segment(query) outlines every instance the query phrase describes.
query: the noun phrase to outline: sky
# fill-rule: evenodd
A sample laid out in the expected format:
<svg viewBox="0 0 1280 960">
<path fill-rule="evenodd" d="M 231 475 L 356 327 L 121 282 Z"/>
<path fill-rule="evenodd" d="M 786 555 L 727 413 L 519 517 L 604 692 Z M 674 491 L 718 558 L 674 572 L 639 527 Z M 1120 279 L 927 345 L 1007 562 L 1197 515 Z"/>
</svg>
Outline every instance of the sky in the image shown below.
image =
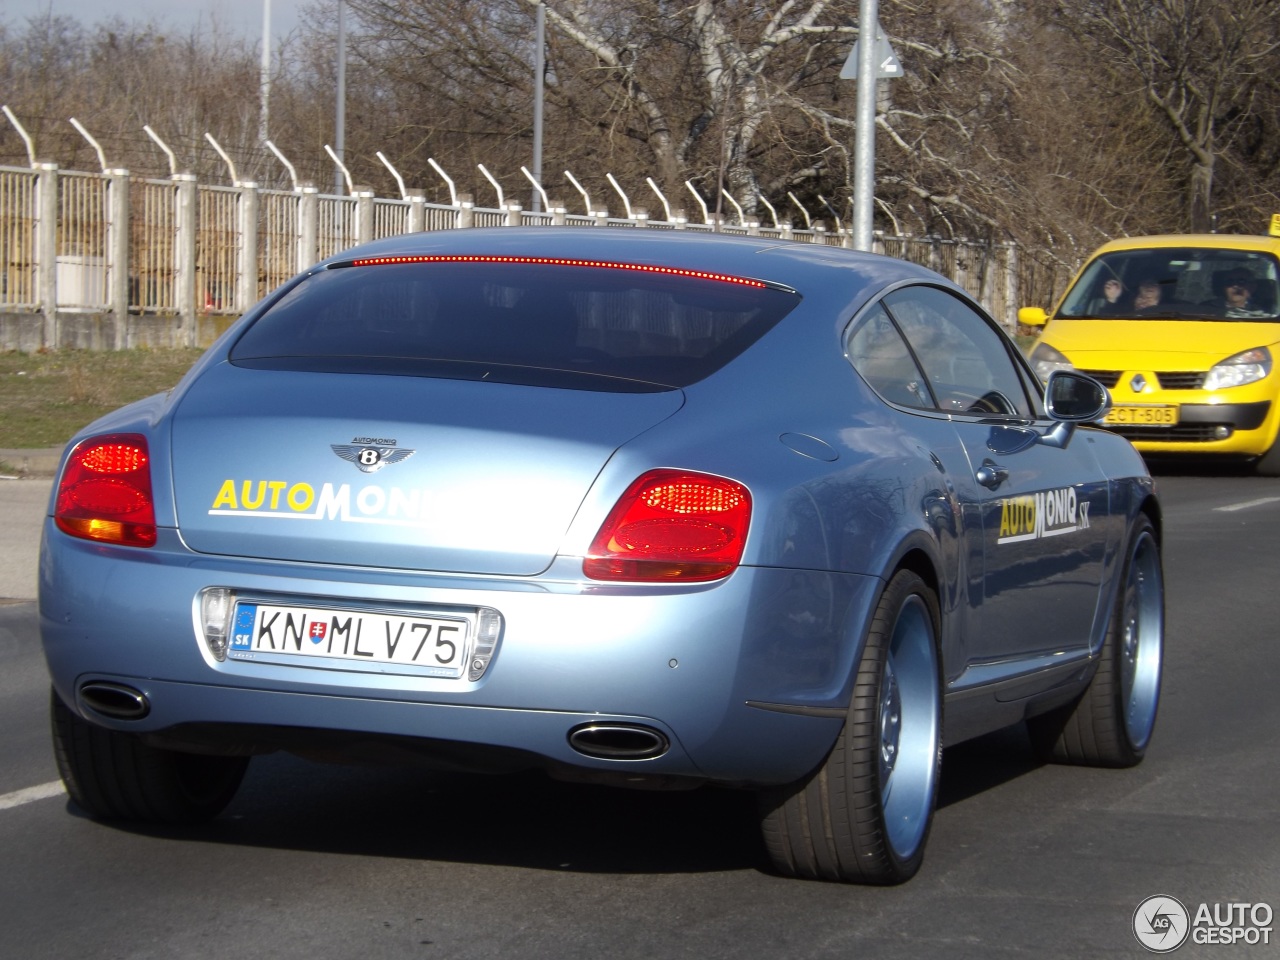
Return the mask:
<svg viewBox="0 0 1280 960">
<path fill-rule="evenodd" d="M 48 12 L 77 20 L 87 27 L 117 17 L 132 22 L 152 22 L 184 32 L 197 27 L 207 28 L 215 24 L 233 35 L 259 39 L 263 29 L 264 0 L 112 0 L 0 0 L 0 23 L 20 30 L 28 18 L 41 16 Z M 313 0 L 268 0 L 271 4 L 271 35 L 277 40 L 299 26 L 299 9 Z"/>
</svg>

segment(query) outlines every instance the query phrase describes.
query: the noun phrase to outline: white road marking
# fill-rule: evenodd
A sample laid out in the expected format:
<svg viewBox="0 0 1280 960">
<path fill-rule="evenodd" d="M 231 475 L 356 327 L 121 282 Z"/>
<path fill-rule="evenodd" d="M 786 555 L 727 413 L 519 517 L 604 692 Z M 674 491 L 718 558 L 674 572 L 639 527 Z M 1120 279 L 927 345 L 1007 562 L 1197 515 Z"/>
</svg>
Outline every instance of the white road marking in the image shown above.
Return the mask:
<svg viewBox="0 0 1280 960">
<path fill-rule="evenodd" d="M 1234 512 L 1248 509 L 1273 503 L 1280 502 L 1280 497 L 1269 497 L 1246 502 L 1228 505 L 1214 508 L 1215 512 Z"/>
<path fill-rule="evenodd" d="M 19 790 L 0 796 L 0 810 L 10 809 L 40 800 L 64 794 L 65 790 L 63 783 L 59 780 Z"/>
</svg>

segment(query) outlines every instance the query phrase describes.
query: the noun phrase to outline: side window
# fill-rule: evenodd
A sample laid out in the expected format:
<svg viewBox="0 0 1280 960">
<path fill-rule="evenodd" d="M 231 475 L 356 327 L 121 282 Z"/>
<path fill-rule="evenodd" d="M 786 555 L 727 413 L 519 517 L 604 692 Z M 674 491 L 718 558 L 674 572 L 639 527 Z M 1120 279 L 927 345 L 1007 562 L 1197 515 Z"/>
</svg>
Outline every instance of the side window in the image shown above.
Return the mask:
<svg viewBox="0 0 1280 960">
<path fill-rule="evenodd" d="M 960 299 L 938 288 L 926 286 L 915 286 L 898 290 L 886 296 L 884 302 L 923 368 L 940 409 L 946 412 L 979 416 L 1012 416 L 1030 419 L 1034 414 L 1019 369 L 1008 351 L 1005 338 L 981 315 Z"/>
<path fill-rule="evenodd" d="M 887 401 L 905 406 L 926 409 L 936 409 L 936 405 L 928 390 L 925 377 L 916 363 L 900 333 L 882 306 L 877 305 L 868 311 L 848 339 L 846 349 L 847 355 L 856 370 L 879 395 Z"/>
</svg>

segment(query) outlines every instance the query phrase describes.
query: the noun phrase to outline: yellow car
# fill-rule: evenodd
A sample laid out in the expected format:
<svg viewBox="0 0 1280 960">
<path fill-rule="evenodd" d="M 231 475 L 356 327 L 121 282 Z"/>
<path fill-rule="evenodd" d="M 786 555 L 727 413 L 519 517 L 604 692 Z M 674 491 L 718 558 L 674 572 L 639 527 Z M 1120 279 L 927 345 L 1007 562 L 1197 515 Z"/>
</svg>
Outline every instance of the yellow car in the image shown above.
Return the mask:
<svg viewBox="0 0 1280 960">
<path fill-rule="evenodd" d="M 1172 235 L 1120 239 L 1104 245 L 1093 254 L 1050 315 L 1040 308 L 1021 308 L 1019 322 L 1044 329 L 1029 358 L 1042 381 L 1054 370 L 1075 368 L 1099 380 L 1112 392 L 1113 404 L 1104 425 L 1131 440 L 1144 455 L 1223 455 L 1251 462 L 1262 476 L 1280 476 L 1280 374 L 1274 367 L 1280 344 L 1280 236 Z"/>
</svg>

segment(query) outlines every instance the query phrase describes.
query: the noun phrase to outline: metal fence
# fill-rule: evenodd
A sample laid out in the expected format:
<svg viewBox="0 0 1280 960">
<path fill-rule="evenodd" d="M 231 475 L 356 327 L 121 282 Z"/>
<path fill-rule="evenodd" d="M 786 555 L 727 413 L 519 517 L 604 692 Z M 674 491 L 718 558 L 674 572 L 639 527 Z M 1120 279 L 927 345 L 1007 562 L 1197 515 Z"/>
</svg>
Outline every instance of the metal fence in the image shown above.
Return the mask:
<svg viewBox="0 0 1280 960">
<path fill-rule="evenodd" d="M 628 218 L 524 210 L 518 203 L 505 203 L 502 208 L 477 208 L 465 194 L 453 205 L 428 204 L 422 196 L 386 200 L 358 187 L 350 197 L 323 195 L 309 186 L 290 192 L 198 184 L 191 175 L 179 174 L 167 180 L 135 178 L 122 169 L 101 174 L 63 171 L 50 163 L 27 169 L 0 167 L 0 348 L 33 349 L 80 346 L 112 349 L 138 345 L 202 345 L 261 297 L 310 264 L 362 242 L 416 231 L 514 225 L 606 226 L 765 236 L 799 242 L 852 246 L 849 231 L 733 223 L 699 224 L 679 220 L 651 220 L 639 209 Z M 1046 304 L 1064 276 L 1020 255 L 1013 244 L 876 235 L 877 251 L 928 266 L 962 285 L 1011 331 L 1019 304 Z"/>
</svg>

